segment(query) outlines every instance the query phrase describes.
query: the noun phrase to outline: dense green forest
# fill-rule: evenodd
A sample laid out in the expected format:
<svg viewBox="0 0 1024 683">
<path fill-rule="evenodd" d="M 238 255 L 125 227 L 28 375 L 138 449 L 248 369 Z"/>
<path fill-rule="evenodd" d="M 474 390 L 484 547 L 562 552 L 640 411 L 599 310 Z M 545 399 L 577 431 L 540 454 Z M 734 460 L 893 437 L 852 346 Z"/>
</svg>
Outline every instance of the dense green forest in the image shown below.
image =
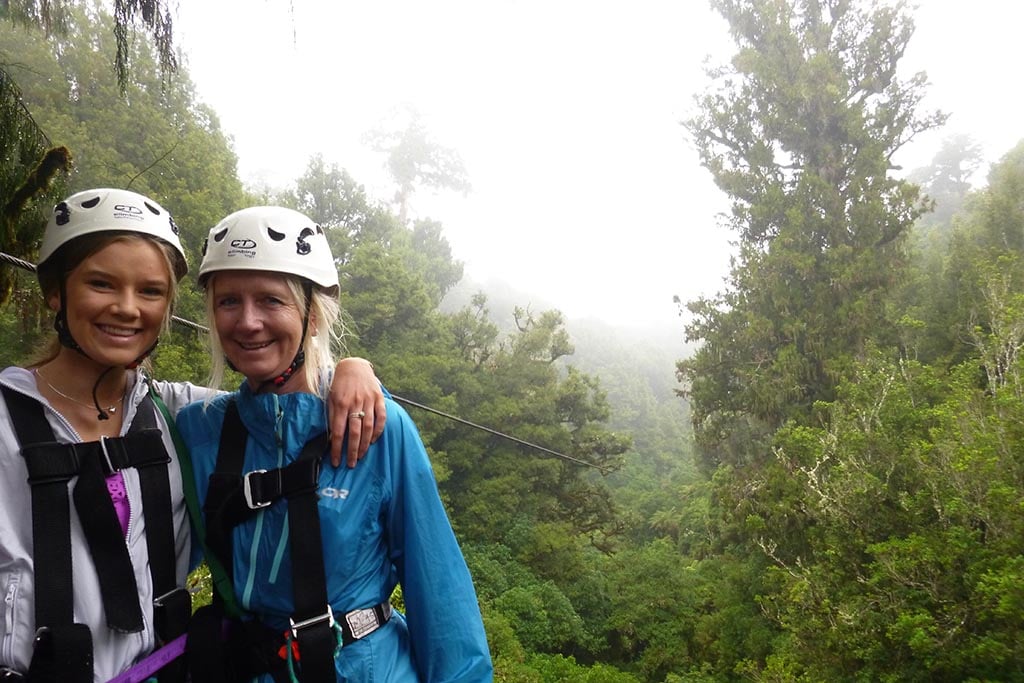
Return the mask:
<svg viewBox="0 0 1024 683">
<path fill-rule="evenodd" d="M 367 356 L 391 392 L 572 457 L 559 459 L 437 415 L 411 409 L 430 452 L 439 486 L 476 582 L 499 681 L 606 683 L 909 681 L 1024 682 L 1024 366 L 1024 143 L 989 168 L 986 187 L 969 187 L 980 157 L 968 137 L 950 138 L 930 167 L 900 175 L 890 159 L 913 135 L 942 125 L 946 115 L 922 110 L 925 75 L 900 78 L 896 68 L 913 33 L 912 13 L 901 3 L 810 0 L 712 0 L 729 25 L 737 49 L 730 63 L 712 69 L 697 115 L 685 123 L 706 168 L 731 202 L 730 225 L 739 251 L 721 293 L 683 303 L 676 358 L 597 326 L 573 325 L 558 312 L 466 290 L 440 221 L 402 218 L 418 187 L 400 174 L 425 152 L 382 141 L 401 206 L 375 201 L 339 161 L 316 157 L 290 186 L 254 194 L 240 181 L 229 132 L 197 97 L 187 69 L 166 58 L 164 24 L 150 24 L 125 43 L 112 18 L 92 4 L 65 3 L 69 33 L 14 0 L 0 5 L 0 251 L 33 262 L 47 207 L 68 191 L 97 186 L 131 187 L 173 211 L 194 265 L 207 229 L 229 212 L 255 202 L 281 202 L 317 217 L 328 230 L 341 276 L 349 353 Z M 22 363 L 50 327 L 31 274 L 5 262 L 0 271 L 0 361 Z M 179 324 L 163 339 L 153 361 L 156 377 L 203 382 L 208 368 L 202 333 Z M 189 278 L 175 310 L 186 321 L 204 319 L 198 293 Z"/>
</svg>

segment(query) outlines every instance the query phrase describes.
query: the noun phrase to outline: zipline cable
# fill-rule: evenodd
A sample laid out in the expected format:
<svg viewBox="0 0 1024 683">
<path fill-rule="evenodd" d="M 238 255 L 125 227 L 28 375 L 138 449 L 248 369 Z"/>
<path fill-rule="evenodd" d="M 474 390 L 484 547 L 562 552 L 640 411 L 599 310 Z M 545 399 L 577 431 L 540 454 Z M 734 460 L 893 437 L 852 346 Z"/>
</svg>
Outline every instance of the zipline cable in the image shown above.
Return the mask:
<svg viewBox="0 0 1024 683">
<path fill-rule="evenodd" d="M 514 442 L 543 452 L 562 459 L 582 465 L 596 468 L 605 474 L 611 470 L 581 459 L 575 458 L 523 440 L 490 428 L 439 410 L 393 394 L 392 397 L 396 400 L 416 408 L 427 411 L 465 425 L 506 439 Z"/>
<path fill-rule="evenodd" d="M 561 459 L 581 465 L 597 469 L 606 475 L 611 469 L 564 454 L 464 419 L 392 393 L 392 398 L 399 402 L 437 415 L 459 423 L 491 434 Z M 7 263 L 31 272 L 36 272 L 36 265 L 0 251 L 0 260 Z M 209 333 L 208 327 L 180 317 L 172 315 L 172 320 L 176 323 L 202 333 Z"/>
</svg>

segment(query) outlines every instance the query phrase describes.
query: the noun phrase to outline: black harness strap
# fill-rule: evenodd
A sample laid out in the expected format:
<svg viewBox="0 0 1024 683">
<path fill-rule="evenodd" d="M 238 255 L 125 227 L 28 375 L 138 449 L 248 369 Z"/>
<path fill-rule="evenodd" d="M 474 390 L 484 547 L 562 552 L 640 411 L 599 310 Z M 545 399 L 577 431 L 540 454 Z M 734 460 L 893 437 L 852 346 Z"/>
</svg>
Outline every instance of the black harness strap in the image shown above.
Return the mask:
<svg viewBox="0 0 1024 683">
<path fill-rule="evenodd" d="M 47 567 L 47 572 L 37 572 L 35 579 L 35 611 L 37 625 L 73 622 L 73 603 L 65 598 L 72 594 L 72 580 L 69 526 L 61 524 L 62 520 L 69 519 L 70 511 L 66 482 L 70 479 L 44 449 L 40 456 L 32 456 L 36 445 L 52 441 L 53 435 L 49 425 L 34 418 L 24 419 L 25 415 L 37 412 L 42 407 L 27 396 L 0 386 L 11 416 L 12 424 L 23 447 L 21 452 L 29 469 L 29 483 L 32 488 L 33 553 L 35 564 Z M 37 462 L 40 468 L 32 470 Z"/>
<path fill-rule="evenodd" d="M 329 445 L 329 436 L 325 433 L 307 443 L 295 464 L 299 464 L 305 459 L 314 459 L 317 464 L 316 473 L 311 484 L 288 495 L 289 515 L 289 541 L 292 557 L 292 585 L 295 612 L 291 620 L 292 633 L 304 655 L 302 662 L 302 679 L 308 682 L 324 682 L 336 680 L 334 654 L 338 646 L 334 615 L 328 602 L 317 491 L 319 464 Z"/>
<path fill-rule="evenodd" d="M 65 681 L 76 683 L 93 683 L 93 674 L 91 633 L 86 625 L 74 623 L 72 595 L 73 581 L 69 519 L 70 511 L 66 478 L 59 476 L 43 476 L 34 482 L 30 471 L 30 483 L 32 487 L 32 516 L 33 552 L 35 567 L 35 619 L 37 627 L 29 673 L 29 680 L 50 683 Z M 38 403 L 18 392 L 0 386 L 20 442 L 27 443 L 53 440 L 52 431 L 44 420 L 23 418 L 42 409 Z"/>
<path fill-rule="evenodd" d="M 68 482 L 78 476 L 72 495 L 97 572 L 108 627 L 121 632 L 140 632 L 143 628 L 143 618 L 127 546 L 104 480 L 111 473 L 132 467 L 138 469 L 146 521 L 146 537 L 154 589 L 154 620 L 159 645 L 185 632 L 191 608 L 189 594 L 176 583 L 173 526 L 167 456 L 150 397 L 143 398 L 127 435 L 88 443 L 66 444 L 56 442 L 40 403 L 5 387 L 1 388 L 12 418 L 32 485 L 33 549 L 35 560 L 37 636 L 30 675 L 51 681 L 41 670 L 53 668 L 54 680 L 69 680 L 64 661 L 88 660 L 88 678 L 91 682 L 91 637 L 86 626 L 73 623 L 73 590 Z M 161 683 L 182 679 L 183 672 L 171 677 L 161 671 Z M 63 635 L 65 631 L 78 634 L 70 638 Z M 61 660 L 59 667 L 46 663 Z M 82 629 L 88 641 L 83 642 Z"/>
<path fill-rule="evenodd" d="M 139 602 L 134 570 L 117 516 L 106 487 L 102 467 L 96 457 L 81 459 L 78 480 L 74 487 L 72 495 L 89 550 L 97 569 L 97 574 L 108 627 L 118 632 L 131 633 L 141 632 L 144 627 L 142 612 Z M 30 464 L 30 478 L 33 468 Z"/>
<path fill-rule="evenodd" d="M 288 499 L 289 543 L 291 553 L 294 612 L 290 620 L 292 633 L 301 650 L 301 680 L 305 683 L 325 683 L 335 681 L 334 653 L 338 644 L 334 616 L 328 603 L 319 516 L 317 487 L 322 459 L 329 445 L 329 436 L 325 433 L 308 442 L 296 460 L 283 468 L 242 474 L 248 434 L 232 399 L 226 409 L 216 466 L 211 478 L 205 506 L 209 546 L 227 567 L 232 567 L 231 533 L 233 528 L 281 498 Z"/>
<path fill-rule="evenodd" d="M 210 551 L 216 554 L 230 576 L 233 568 L 232 555 L 231 530 L 255 513 L 247 508 L 242 511 L 237 501 L 245 494 L 239 481 L 248 434 L 239 416 L 236 402 L 232 398 L 227 404 L 219 444 L 218 455 L 214 470 L 209 479 L 209 485 L 204 510 L 207 523 L 207 543 Z"/>
<path fill-rule="evenodd" d="M 154 597 L 153 602 L 154 628 L 158 647 L 165 645 L 187 631 L 191 611 L 191 594 L 177 582 L 172 501 L 167 465 L 170 461 L 160 431 L 157 427 L 155 405 L 148 393 L 141 403 L 132 428 L 142 420 L 140 432 L 156 442 L 150 447 L 140 446 L 141 452 L 133 462 L 139 477 L 146 522 L 146 539 Z M 172 683 L 185 680 L 185 660 L 181 658 L 164 666 L 158 674 L 159 683 Z M 151 457 L 147 458 L 147 449 Z"/>
</svg>

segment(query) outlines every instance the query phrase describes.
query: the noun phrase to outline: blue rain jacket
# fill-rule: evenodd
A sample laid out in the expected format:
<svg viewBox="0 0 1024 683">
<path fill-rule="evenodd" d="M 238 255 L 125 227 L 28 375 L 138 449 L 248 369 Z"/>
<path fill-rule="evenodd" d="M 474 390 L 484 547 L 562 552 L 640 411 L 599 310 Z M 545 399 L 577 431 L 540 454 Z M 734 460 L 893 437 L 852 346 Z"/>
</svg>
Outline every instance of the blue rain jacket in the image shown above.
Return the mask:
<svg viewBox="0 0 1024 683">
<path fill-rule="evenodd" d="M 403 408 L 388 397 L 385 431 L 354 469 L 325 462 L 319 478 L 321 530 L 329 601 L 336 616 L 387 601 L 397 583 L 401 584 L 407 615 L 396 612 L 387 625 L 339 651 L 336 661 L 337 681 L 437 682 L 491 682 L 493 675 L 488 646 L 472 580 L 442 504 L 426 451 L 414 423 Z M 233 531 L 233 580 L 239 604 L 271 627 L 284 633 L 293 608 L 292 583 L 292 568 L 288 543 L 287 501 L 279 500 Z M 301 393 L 253 395 L 245 382 L 236 394 L 240 416 L 249 433 L 243 471 L 282 467 L 296 460 L 305 442 L 327 430 L 325 404 L 316 395 Z M 176 420 L 192 455 L 200 503 L 205 502 L 209 477 L 215 466 L 227 396 L 218 396 L 207 408 L 198 402 L 183 409 Z"/>
</svg>

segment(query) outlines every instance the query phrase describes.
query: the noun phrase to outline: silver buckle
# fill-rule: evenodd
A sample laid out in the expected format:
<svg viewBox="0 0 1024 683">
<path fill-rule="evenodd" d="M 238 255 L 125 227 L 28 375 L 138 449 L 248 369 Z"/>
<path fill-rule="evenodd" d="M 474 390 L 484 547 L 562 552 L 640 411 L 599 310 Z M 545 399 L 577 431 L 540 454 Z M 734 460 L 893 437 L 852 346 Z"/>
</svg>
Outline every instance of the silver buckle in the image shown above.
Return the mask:
<svg viewBox="0 0 1024 683">
<path fill-rule="evenodd" d="M 326 621 L 330 628 L 334 628 L 336 624 L 331 604 L 327 604 L 327 610 L 324 614 L 307 619 L 300 622 L 295 622 L 293 618 L 289 617 L 290 628 L 293 638 L 298 639 L 298 630 Z"/>
<path fill-rule="evenodd" d="M 261 474 L 268 471 L 265 469 L 258 469 L 245 474 L 243 478 L 243 492 L 246 503 L 249 508 L 254 510 L 270 506 L 273 502 L 261 502 L 253 503 L 252 494 L 250 479 L 251 475 L 256 474 Z"/>
<path fill-rule="evenodd" d="M 187 592 L 185 588 L 181 587 L 176 587 L 162 595 L 158 596 L 153 599 L 153 604 L 158 607 L 163 607 L 165 601 L 169 599 L 171 596 L 183 591 Z"/>
<path fill-rule="evenodd" d="M 380 626 L 380 622 L 377 616 L 375 609 L 371 607 L 362 609 L 354 610 L 346 614 L 345 618 L 350 630 L 352 637 L 357 640 L 374 631 Z"/>
</svg>

